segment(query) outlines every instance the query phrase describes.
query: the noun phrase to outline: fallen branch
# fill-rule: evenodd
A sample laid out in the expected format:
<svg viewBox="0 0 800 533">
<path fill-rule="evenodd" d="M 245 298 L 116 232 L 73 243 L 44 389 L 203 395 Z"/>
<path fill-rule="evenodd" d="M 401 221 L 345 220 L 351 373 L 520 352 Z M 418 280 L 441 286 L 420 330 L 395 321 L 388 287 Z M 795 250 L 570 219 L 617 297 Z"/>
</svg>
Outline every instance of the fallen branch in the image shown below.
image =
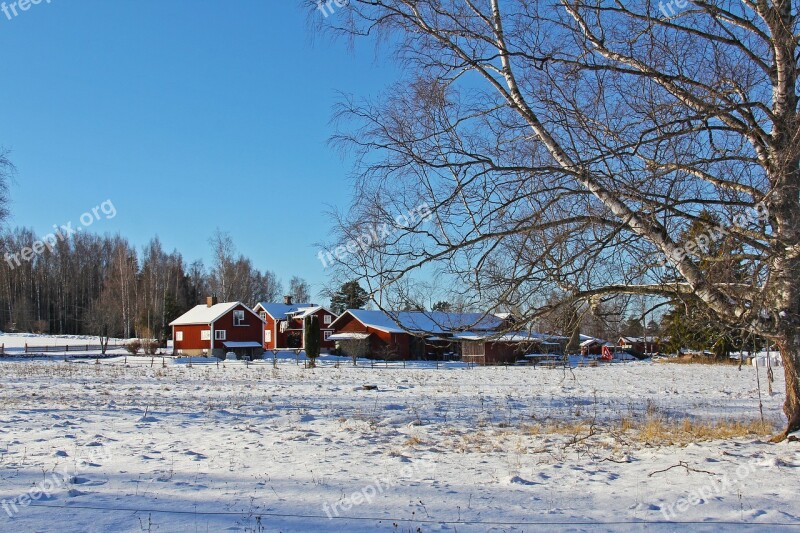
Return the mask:
<svg viewBox="0 0 800 533">
<path fill-rule="evenodd" d="M 704 473 L 712 475 L 718 475 L 717 473 L 704 470 L 697 469 L 690 467 L 687 463 L 683 461 L 679 461 L 679 463 L 664 469 L 655 471 L 648 474 L 648 477 L 652 477 L 654 474 L 661 473 L 668 471 L 674 468 L 682 467 L 686 469 L 687 473 L 691 472 Z"/>
</svg>

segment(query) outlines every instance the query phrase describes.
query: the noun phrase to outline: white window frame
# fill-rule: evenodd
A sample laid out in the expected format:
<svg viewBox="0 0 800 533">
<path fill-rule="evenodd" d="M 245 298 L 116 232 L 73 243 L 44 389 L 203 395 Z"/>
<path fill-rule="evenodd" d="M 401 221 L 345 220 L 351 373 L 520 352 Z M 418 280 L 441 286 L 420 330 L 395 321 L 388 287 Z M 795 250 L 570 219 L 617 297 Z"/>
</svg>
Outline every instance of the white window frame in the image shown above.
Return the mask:
<svg viewBox="0 0 800 533">
<path fill-rule="evenodd" d="M 324 330 L 323 335 L 324 342 L 325 341 L 329 341 L 329 337 L 334 333 L 333 330 Z"/>
<path fill-rule="evenodd" d="M 328 314 L 324 315 L 324 324 L 326 325 L 330 325 L 332 322 L 332 316 Z"/>
<path fill-rule="evenodd" d="M 176 331 L 175 334 L 175 339 L 173 339 L 177 342 L 181 342 L 184 340 L 184 336 L 183 331 Z"/>
<path fill-rule="evenodd" d="M 210 330 L 202 330 L 201 333 L 201 340 L 210 341 L 211 339 L 211 334 Z"/>
<path fill-rule="evenodd" d="M 260 318 L 265 321 L 266 321 L 267 317 L 267 315 L 266 311 L 261 311 L 259 314 Z"/>
<path fill-rule="evenodd" d="M 222 329 L 217 329 L 219 330 L 215 330 L 214 335 L 215 340 L 218 341 L 225 341 L 226 339 L 226 330 Z"/>
<path fill-rule="evenodd" d="M 246 326 L 245 321 L 245 310 L 233 310 L 233 322 L 235 327 Z M 222 340 L 221 338 L 217 340 Z"/>
<path fill-rule="evenodd" d="M 268 343 L 272 342 L 272 331 L 268 329 L 266 330 L 265 331 L 265 342 Z"/>
</svg>

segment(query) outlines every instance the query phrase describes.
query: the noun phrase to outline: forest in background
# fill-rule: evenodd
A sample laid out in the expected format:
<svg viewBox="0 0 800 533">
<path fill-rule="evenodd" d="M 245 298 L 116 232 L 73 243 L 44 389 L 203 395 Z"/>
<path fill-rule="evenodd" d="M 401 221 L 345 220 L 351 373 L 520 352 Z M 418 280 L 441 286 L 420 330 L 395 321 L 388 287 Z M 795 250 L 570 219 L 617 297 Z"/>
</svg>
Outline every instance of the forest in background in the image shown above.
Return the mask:
<svg viewBox="0 0 800 533">
<path fill-rule="evenodd" d="M 208 267 L 198 260 L 188 263 L 178 250 L 166 252 L 157 236 L 140 250 L 120 235 L 76 234 L 31 257 L 29 261 L 14 262 L 9 257 L 40 239 L 31 229 L 20 228 L 0 232 L 0 329 L 9 332 L 20 331 L 51 334 L 106 335 L 125 338 L 151 338 L 165 341 L 169 336 L 169 323 L 209 295 L 216 295 L 219 301 L 241 301 L 251 305 L 260 301 L 276 301 L 283 295 L 283 285 L 274 272 L 255 268 L 249 259 L 238 254 L 230 236 L 220 231 L 216 232 L 209 241 L 213 253 L 212 264 Z M 310 285 L 300 278 L 292 277 L 288 289 L 297 301 L 308 301 Z"/>
</svg>

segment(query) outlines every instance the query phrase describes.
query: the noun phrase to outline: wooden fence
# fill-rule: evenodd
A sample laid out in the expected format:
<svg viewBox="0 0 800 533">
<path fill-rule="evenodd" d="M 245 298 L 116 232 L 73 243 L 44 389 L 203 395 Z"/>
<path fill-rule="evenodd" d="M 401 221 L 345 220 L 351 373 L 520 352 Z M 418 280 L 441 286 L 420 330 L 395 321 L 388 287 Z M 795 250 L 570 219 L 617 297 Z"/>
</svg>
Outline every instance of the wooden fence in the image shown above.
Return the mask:
<svg viewBox="0 0 800 533">
<path fill-rule="evenodd" d="M 79 351 L 101 351 L 103 347 L 99 344 L 90 344 L 80 345 L 74 344 L 72 345 L 30 346 L 25 342 L 24 349 L 24 353 L 60 352 Z M 118 346 L 120 345 L 115 340 L 109 342 L 107 347 L 110 348 Z M 4 355 L 4 349 L 0 349 L 0 355 Z"/>
</svg>

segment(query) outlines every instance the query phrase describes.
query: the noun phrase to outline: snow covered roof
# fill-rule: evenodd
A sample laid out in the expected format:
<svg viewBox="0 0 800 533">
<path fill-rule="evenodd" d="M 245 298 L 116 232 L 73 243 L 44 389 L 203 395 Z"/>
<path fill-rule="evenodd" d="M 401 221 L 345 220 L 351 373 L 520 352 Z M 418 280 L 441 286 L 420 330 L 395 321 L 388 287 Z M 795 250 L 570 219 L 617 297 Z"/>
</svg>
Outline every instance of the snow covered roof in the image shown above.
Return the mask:
<svg viewBox="0 0 800 533">
<path fill-rule="evenodd" d="M 581 334 L 580 337 L 580 346 L 590 346 L 595 343 L 599 344 L 603 346 L 613 346 L 613 344 L 605 340 Z"/>
<path fill-rule="evenodd" d="M 531 332 L 511 332 L 499 335 L 494 335 L 482 333 L 468 332 L 464 332 L 454 336 L 461 340 L 476 341 L 509 342 L 534 342 L 540 344 L 559 344 L 559 341 L 567 340 L 567 338 L 561 336 Z"/>
<path fill-rule="evenodd" d="M 337 341 L 342 340 L 363 340 L 368 338 L 372 334 L 366 333 L 345 332 L 331 335 L 327 339 Z"/>
<path fill-rule="evenodd" d="M 225 303 L 219 303 L 209 307 L 207 304 L 201 304 L 196 306 L 170 323 L 169 326 L 182 325 L 211 324 L 221 317 L 236 307 L 241 305 L 249 310 L 248 307 L 240 302 L 227 302 Z"/>
<path fill-rule="evenodd" d="M 325 311 L 336 318 L 337 314 L 322 306 L 311 306 L 313 307 L 302 308 L 297 311 L 294 318 L 304 318 L 309 315 L 316 313 L 321 310 Z"/>
<path fill-rule="evenodd" d="M 257 342 L 237 341 L 224 341 L 223 343 L 224 347 L 229 348 L 263 348 L 262 344 Z"/>
<path fill-rule="evenodd" d="M 255 307 L 256 311 L 262 309 L 274 319 L 285 319 L 288 314 L 296 313 L 302 309 L 305 309 L 317 307 L 316 304 L 310 303 L 304 303 L 288 304 L 282 303 L 260 302 Z"/>
<path fill-rule="evenodd" d="M 656 337 L 652 336 L 642 337 L 627 337 L 623 336 L 619 340 L 629 343 L 653 343 L 663 341 L 668 341 L 670 337 Z"/>
<path fill-rule="evenodd" d="M 331 326 L 332 327 L 347 314 L 349 314 L 366 326 L 390 333 L 422 332 L 433 333 L 450 333 L 470 328 L 492 331 L 502 326 L 502 320 L 497 317 L 480 313 L 462 313 L 410 311 L 392 312 L 392 316 L 378 310 L 350 309 L 341 315 Z"/>
</svg>

